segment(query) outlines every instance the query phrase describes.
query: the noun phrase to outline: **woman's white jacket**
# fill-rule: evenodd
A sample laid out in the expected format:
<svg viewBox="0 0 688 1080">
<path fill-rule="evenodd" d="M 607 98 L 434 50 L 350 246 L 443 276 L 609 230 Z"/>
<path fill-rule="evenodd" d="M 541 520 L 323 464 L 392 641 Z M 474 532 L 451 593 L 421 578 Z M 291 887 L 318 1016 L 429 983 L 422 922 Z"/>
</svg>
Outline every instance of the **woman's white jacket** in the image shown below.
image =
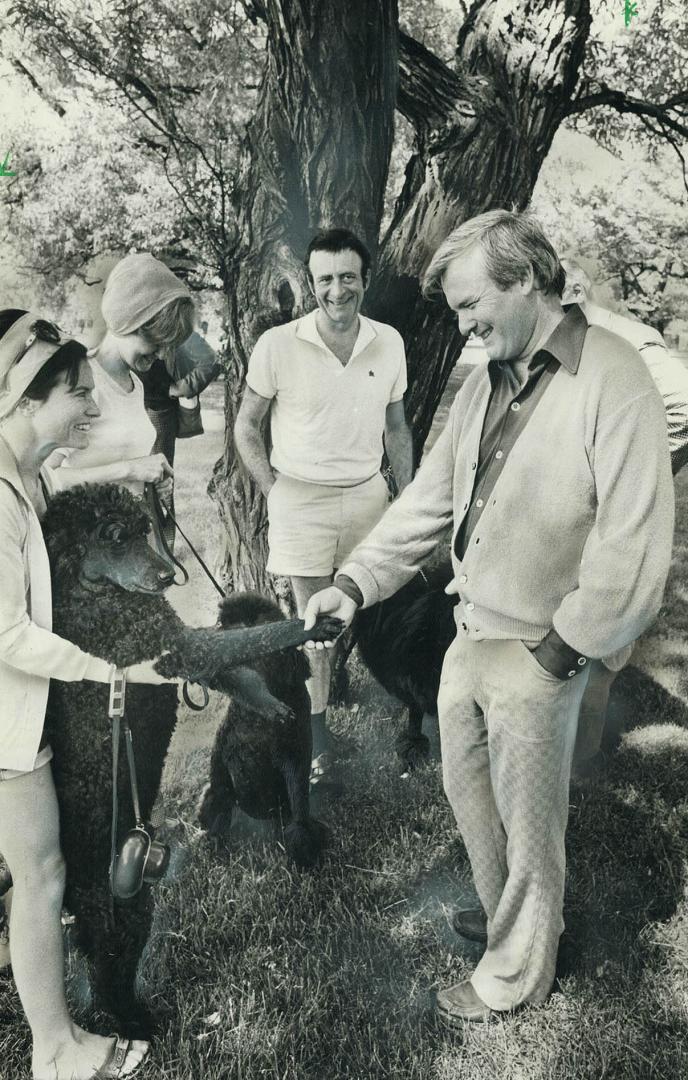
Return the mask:
<svg viewBox="0 0 688 1080">
<path fill-rule="evenodd" d="M 73 644 L 52 633 L 52 605 L 50 566 L 39 520 L 22 484 L 15 459 L 6 442 L 0 436 L 0 769 L 28 771 L 33 768 L 43 729 L 50 677 L 72 682 L 87 678 L 101 682 L 109 681 L 113 669 L 105 661 L 90 656 Z"/>
</svg>

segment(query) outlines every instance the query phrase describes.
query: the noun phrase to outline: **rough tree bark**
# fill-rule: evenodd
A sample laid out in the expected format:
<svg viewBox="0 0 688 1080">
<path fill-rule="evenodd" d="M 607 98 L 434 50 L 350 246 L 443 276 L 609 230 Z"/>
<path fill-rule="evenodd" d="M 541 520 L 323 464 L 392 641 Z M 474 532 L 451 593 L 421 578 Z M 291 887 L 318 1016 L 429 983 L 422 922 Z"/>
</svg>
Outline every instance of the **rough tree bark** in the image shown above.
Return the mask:
<svg viewBox="0 0 688 1080">
<path fill-rule="evenodd" d="M 546 153 L 573 95 L 591 22 L 588 0 L 476 0 L 458 36 L 454 70 L 407 36 L 398 37 L 395 0 L 364 0 L 352 6 L 326 0 L 269 0 L 262 9 L 269 32 L 268 61 L 259 110 L 246 139 L 241 207 L 241 243 L 229 271 L 230 333 L 226 451 L 216 470 L 213 488 L 227 532 L 226 570 L 233 587 L 271 588 L 265 574 L 265 517 L 263 501 L 236 461 L 232 430 L 250 348 L 261 330 L 312 307 L 299 257 L 315 227 L 337 223 L 357 229 L 375 252 L 390 151 L 394 104 L 415 125 L 416 147 L 390 227 L 382 242 L 366 309 L 372 316 L 394 324 L 404 336 L 410 366 L 406 407 L 419 459 L 436 408 L 463 343 L 454 319 L 442 306 L 422 299 L 418 281 L 435 247 L 460 221 L 493 207 L 526 207 Z"/>
<path fill-rule="evenodd" d="M 401 35 L 399 109 L 415 127 L 418 151 L 408 167 L 405 186 L 380 251 L 378 316 L 395 325 L 405 338 L 409 365 L 409 389 L 405 408 L 413 427 L 417 458 L 422 450 L 436 408 L 463 344 L 453 315 L 442 305 L 422 300 L 418 280 L 439 242 L 462 221 L 495 207 L 526 208 L 541 166 L 573 94 L 591 22 L 588 0 L 526 0 L 517 5 L 499 0 L 481 0 L 474 4 L 458 36 L 454 72 L 411 39 Z"/>
</svg>

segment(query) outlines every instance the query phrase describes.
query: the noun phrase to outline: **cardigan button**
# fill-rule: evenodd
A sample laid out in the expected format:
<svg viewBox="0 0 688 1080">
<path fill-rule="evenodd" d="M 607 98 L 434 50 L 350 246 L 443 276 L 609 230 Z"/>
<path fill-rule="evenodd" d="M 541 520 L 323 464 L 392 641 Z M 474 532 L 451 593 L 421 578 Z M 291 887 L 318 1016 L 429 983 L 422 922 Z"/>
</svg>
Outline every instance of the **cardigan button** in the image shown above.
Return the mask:
<svg viewBox="0 0 688 1080">
<path fill-rule="evenodd" d="M 568 672 L 568 676 L 569 678 L 573 677 L 578 673 L 574 670 L 572 670 Z"/>
<path fill-rule="evenodd" d="M 580 666 L 584 666 L 587 662 L 587 658 L 585 657 L 579 657 L 577 661 L 578 665 Z"/>
</svg>

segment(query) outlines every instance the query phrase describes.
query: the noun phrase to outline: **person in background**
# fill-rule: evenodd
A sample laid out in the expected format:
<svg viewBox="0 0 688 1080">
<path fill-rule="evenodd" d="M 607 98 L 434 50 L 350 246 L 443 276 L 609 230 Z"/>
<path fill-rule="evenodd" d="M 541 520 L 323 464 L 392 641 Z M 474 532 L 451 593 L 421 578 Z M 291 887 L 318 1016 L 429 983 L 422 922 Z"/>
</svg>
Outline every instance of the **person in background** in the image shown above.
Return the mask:
<svg viewBox="0 0 688 1080">
<path fill-rule="evenodd" d="M 439 246 L 423 278 L 426 295 L 442 291 L 464 337 L 472 333 L 483 341 L 490 361 L 473 369 L 455 398 L 447 424 L 410 485 L 340 568 L 332 586 L 309 600 L 305 620 L 307 630 L 323 612 L 350 622 L 357 608 L 386 599 L 414 575 L 451 524 L 453 580 L 446 591 L 458 594 L 455 638 L 444 659 L 438 700 L 444 785 L 467 851 L 482 908 L 458 912 L 453 926 L 467 938 L 486 931 L 486 949 L 470 979 L 437 992 L 437 1010 L 448 1024 L 481 1019 L 547 998 L 552 986 L 563 915 L 570 768 L 589 661 L 621 651 L 649 625 L 659 610 L 670 562 L 674 511 L 670 463 L 661 398 L 637 352 L 617 335 L 589 324 L 576 304 L 565 313 L 560 304 L 565 272 L 538 224 L 527 215 L 497 209 L 463 223 Z"/>
<path fill-rule="evenodd" d="M 404 344 L 396 329 L 359 314 L 370 278 L 370 253 L 349 229 L 330 229 L 314 236 L 304 259 L 316 307 L 310 314 L 267 330 L 257 341 L 248 366 L 246 387 L 235 427 L 235 443 L 243 463 L 268 500 L 268 571 L 289 577 L 298 613 L 302 617 L 310 597 L 330 582 L 334 572 L 385 511 L 389 491 L 380 470 L 384 445 L 400 492 L 410 480 L 412 471 L 412 443 L 404 412 L 403 396 L 407 386 Z M 312 780 L 317 783 L 327 775 L 329 736 L 326 720 L 330 681 L 330 660 L 322 651 L 311 659 L 312 675 L 307 684 L 311 701 L 313 756 Z M 269 414 L 272 453 L 268 459 L 261 424 Z"/>
<path fill-rule="evenodd" d="M 679 359 L 670 354 L 662 336 L 656 329 L 639 321 L 609 310 L 594 301 L 594 283 L 578 261 L 571 255 L 561 259 L 567 277 L 562 299 L 562 305 L 577 303 L 583 311 L 589 324 L 604 327 L 630 343 L 639 352 L 649 371 L 663 400 L 665 406 L 673 475 L 688 461 L 688 371 Z"/>
<path fill-rule="evenodd" d="M 61 913 L 64 884 L 64 864 L 59 847 L 59 814 L 50 762 L 53 754 L 45 737 L 44 722 L 50 679 L 111 681 L 115 668 L 53 633 L 50 570 L 40 524 L 51 492 L 50 475 L 43 462 L 56 448 L 85 449 L 100 412 L 93 396 L 94 382 L 84 346 L 60 332 L 56 326 L 30 313 L 0 312 L 0 701 L 0 849 L 14 881 L 10 920 L 10 947 L 14 981 L 32 1033 L 32 1080 L 86 1080 L 132 1076 L 148 1052 L 148 1043 L 116 1036 L 105 1038 L 82 1030 L 69 1015 L 65 994 Z M 128 682 L 164 683 L 149 661 L 127 669 Z"/>
<path fill-rule="evenodd" d="M 156 357 L 148 370 L 139 374 L 144 390 L 144 405 L 157 434 L 152 452 L 164 454 L 170 466 L 174 466 L 175 447 L 180 425 L 180 410 L 196 408 L 200 394 L 218 375 L 221 370 L 214 351 L 201 334 L 194 331 L 189 338 L 174 350 L 165 349 L 162 355 Z M 202 428 L 199 423 L 196 433 L 201 434 Z M 207 329 L 207 323 L 202 323 L 202 329 Z"/>
<path fill-rule="evenodd" d="M 625 340 L 638 351 L 655 383 L 664 403 L 673 473 L 677 473 L 688 460 L 688 372 L 679 359 L 671 356 L 660 333 L 652 327 L 607 309 L 594 301 L 594 282 L 574 256 L 567 256 L 561 259 L 567 277 L 562 297 L 562 305 L 579 304 L 589 324 L 606 328 Z M 630 659 L 631 647 L 615 658 L 613 670 L 600 660 L 593 660 L 590 665 L 588 686 L 581 706 L 578 735 L 574 758 L 574 774 L 581 778 L 593 775 L 600 762 L 603 739 L 614 740 L 623 724 L 623 717 L 613 715 L 609 707 L 610 690 L 620 671 Z"/>
<path fill-rule="evenodd" d="M 107 330 L 103 339 L 89 354 L 95 385 L 94 396 L 101 413 L 92 426 L 89 444 L 63 455 L 54 455 L 49 462 L 55 487 L 61 489 L 81 483 L 118 483 L 141 497 L 145 483 L 154 483 L 163 501 L 171 499 L 173 470 L 164 454 L 152 450 L 158 435 L 145 409 L 143 386 L 139 376 L 146 373 L 161 350 L 173 350 L 190 336 L 195 318 L 194 304 L 188 289 L 165 265 L 149 253 L 127 255 L 113 268 L 106 284 L 101 307 Z"/>
</svg>

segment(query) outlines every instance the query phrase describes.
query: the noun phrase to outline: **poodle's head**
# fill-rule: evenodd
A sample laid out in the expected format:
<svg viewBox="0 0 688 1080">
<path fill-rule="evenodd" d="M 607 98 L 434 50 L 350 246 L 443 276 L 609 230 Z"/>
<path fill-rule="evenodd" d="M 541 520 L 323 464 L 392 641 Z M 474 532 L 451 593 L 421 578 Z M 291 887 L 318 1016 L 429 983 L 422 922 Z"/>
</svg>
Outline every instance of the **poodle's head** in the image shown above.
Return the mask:
<svg viewBox="0 0 688 1080">
<path fill-rule="evenodd" d="M 219 604 L 218 625 L 223 629 L 252 626 L 273 622 L 284 618 L 283 613 L 277 604 L 271 599 L 255 592 L 241 592 L 230 594 L 222 599 Z"/>
<path fill-rule="evenodd" d="M 151 521 L 142 507 L 128 491 L 114 484 L 78 486 L 52 498 L 42 525 L 50 559 L 56 597 L 77 589 L 99 592 L 115 589 L 136 593 L 159 594 L 170 585 L 174 576 L 173 567 L 153 550 L 147 541 Z"/>
</svg>

